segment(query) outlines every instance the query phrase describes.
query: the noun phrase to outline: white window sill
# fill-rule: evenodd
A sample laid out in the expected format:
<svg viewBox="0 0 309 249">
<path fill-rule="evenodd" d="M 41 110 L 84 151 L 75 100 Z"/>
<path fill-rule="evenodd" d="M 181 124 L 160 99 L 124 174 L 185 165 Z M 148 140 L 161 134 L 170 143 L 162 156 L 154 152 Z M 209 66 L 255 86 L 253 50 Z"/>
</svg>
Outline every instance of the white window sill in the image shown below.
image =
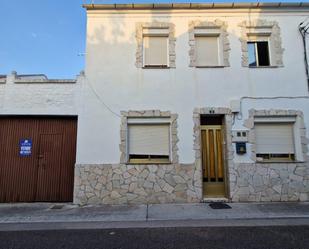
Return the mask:
<svg viewBox="0 0 309 249">
<path fill-rule="evenodd" d="M 154 161 L 142 162 L 130 162 L 130 161 L 125 164 L 127 165 L 168 165 L 173 163 L 171 161 L 165 162 L 161 161 L 163 162 Z"/>
<path fill-rule="evenodd" d="M 196 68 L 222 68 L 226 67 L 222 65 L 219 65 L 215 66 L 196 66 Z"/>
<path fill-rule="evenodd" d="M 271 161 L 273 160 L 265 161 L 257 161 L 256 159 L 255 163 L 264 164 L 270 164 L 274 163 L 275 164 L 293 164 L 302 163 L 306 163 L 303 161 Z"/>
<path fill-rule="evenodd" d="M 168 66 L 143 66 L 142 69 L 170 69 L 170 67 Z"/>
<path fill-rule="evenodd" d="M 277 66 L 248 66 L 248 68 L 256 69 L 263 68 L 263 69 L 268 68 L 280 68 Z"/>
</svg>

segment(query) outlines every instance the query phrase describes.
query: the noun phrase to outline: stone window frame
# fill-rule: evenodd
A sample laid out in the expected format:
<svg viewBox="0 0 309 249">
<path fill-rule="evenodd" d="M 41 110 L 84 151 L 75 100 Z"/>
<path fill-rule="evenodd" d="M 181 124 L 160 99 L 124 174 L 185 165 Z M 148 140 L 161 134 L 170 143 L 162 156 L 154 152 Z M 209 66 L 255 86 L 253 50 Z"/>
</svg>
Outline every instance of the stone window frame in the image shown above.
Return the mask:
<svg viewBox="0 0 309 249">
<path fill-rule="evenodd" d="M 223 60 L 220 65 L 216 66 L 201 66 L 206 68 L 221 67 L 228 67 L 230 66 L 229 59 L 230 47 L 230 43 L 228 37 L 227 27 L 228 27 L 227 23 L 221 20 L 217 19 L 212 22 L 213 21 L 204 21 L 198 20 L 190 21 L 188 27 L 189 25 L 189 54 L 190 60 L 189 67 L 197 67 L 196 63 L 196 59 L 195 36 L 195 31 L 194 33 L 195 28 L 204 29 L 208 31 L 214 30 L 219 28 L 220 32 L 219 36 L 221 40 L 221 46 L 218 48 L 223 52 L 222 56 L 221 56 Z M 211 34 L 211 32 L 208 33 Z"/>
<path fill-rule="evenodd" d="M 194 124 L 193 131 L 193 135 L 194 139 L 193 148 L 195 152 L 195 168 L 194 181 L 196 186 L 201 186 L 201 189 L 203 188 L 203 176 L 201 156 L 201 128 L 200 119 L 201 115 L 212 115 L 216 114 L 220 115 L 224 115 L 224 121 L 223 134 L 224 140 L 223 153 L 225 165 L 225 178 L 226 196 L 229 200 L 231 197 L 231 191 L 235 182 L 230 181 L 230 174 L 234 172 L 234 149 L 232 141 L 232 137 L 233 115 L 231 109 L 222 107 L 205 107 L 203 108 L 195 108 L 193 112 L 193 120 Z M 201 190 L 201 199 L 203 199 L 203 191 Z"/>
<path fill-rule="evenodd" d="M 168 58 L 169 62 L 167 67 L 165 68 L 175 68 L 176 66 L 176 56 L 175 49 L 176 43 L 175 30 L 175 26 L 173 23 L 165 22 L 160 22 L 156 21 L 152 22 L 136 23 L 136 37 L 137 45 L 136 58 L 136 62 L 135 64 L 137 68 L 144 68 L 144 63 L 143 59 L 144 55 L 143 46 L 143 29 L 147 28 L 151 29 L 165 29 L 165 28 L 169 30 L 168 35 Z"/>
<path fill-rule="evenodd" d="M 239 39 L 241 43 L 241 50 L 242 54 L 241 59 L 241 63 L 242 67 L 249 67 L 248 54 L 247 42 L 250 40 L 248 35 L 250 32 L 250 30 L 259 30 L 260 28 L 260 32 L 254 32 L 255 35 L 260 36 L 258 35 L 264 36 L 263 30 L 267 29 L 270 30 L 269 40 L 270 62 L 270 66 L 261 66 L 260 68 L 281 67 L 283 67 L 283 55 L 284 49 L 282 48 L 282 44 L 281 33 L 279 25 L 277 21 L 270 21 L 262 19 L 259 19 L 251 21 L 244 21 L 239 24 L 241 28 L 241 36 Z M 258 68 L 258 66 L 253 68 Z"/>
<path fill-rule="evenodd" d="M 155 163 L 151 162 L 151 164 L 175 164 L 179 163 L 178 148 L 177 144 L 179 140 L 178 138 L 177 123 L 178 114 L 173 114 L 169 111 L 151 110 L 132 110 L 128 111 L 122 111 L 121 114 L 120 141 L 120 163 L 125 164 L 131 164 L 128 160 L 128 119 L 131 118 L 146 118 L 144 119 L 151 118 L 170 118 L 170 147 L 171 145 L 170 154 L 170 163 Z"/>
<path fill-rule="evenodd" d="M 309 140 L 306 136 L 306 130 L 303 116 L 303 112 L 298 110 L 289 110 L 273 109 L 263 110 L 249 109 L 249 117 L 244 122 L 244 126 L 249 129 L 248 137 L 248 141 L 251 145 L 251 160 L 257 163 L 281 163 L 279 162 L 273 161 L 262 162 L 264 161 L 258 161 L 256 157 L 256 148 L 255 141 L 256 141 L 254 125 L 254 120 L 256 117 L 263 118 L 273 118 L 280 117 L 281 119 L 295 117 L 294 130 L 298 129 L 297 133 L 299 136 L 299 138 L 294 138 L 294 142 L 299 144 L 295 144 L 295 149 L 296 159 L 290 162 L 281 162 L 283 163 L 305 163 L 309 161 L 309 155 L 307 157 Z"/>
</svg>

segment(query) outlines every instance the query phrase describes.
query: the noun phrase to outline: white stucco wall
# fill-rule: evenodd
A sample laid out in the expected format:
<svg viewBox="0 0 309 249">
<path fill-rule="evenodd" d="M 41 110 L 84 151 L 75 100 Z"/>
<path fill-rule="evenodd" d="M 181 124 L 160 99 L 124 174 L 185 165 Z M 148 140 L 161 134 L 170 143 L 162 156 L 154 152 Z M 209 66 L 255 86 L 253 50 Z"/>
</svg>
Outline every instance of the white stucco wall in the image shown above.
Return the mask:
<svg viewBox="0 0 309 249">
<path fill-rule="evenodd" d="M 158 109 L 178 114 L 179 158 L 181 163 L 190 163 L 194 162 L 193 139 L 193 108 L 198 107 L 229 107 L 230 100 L 239 99 L 243 96 L 308 96 L 308 89 L 304 67 L 302 42 L 297 25 L 307 17 L 309 13 L 305 11 L 293 12 L 288 9 L 275 11 L 263 12 L 259 10 L 217 10 L 190 10 L 130 11 L 120 11 L 116 12 L 99 10 L 88 12 L 85 82 L 82 91 L 83 105 L 80 112 L 78 140 L 77 163 L 83 164 L 100 163 L 119 163 L 120 155 L 119 147 L 120 139 L 120 111 L 135 110 Z M 281 29 L 282 46 L 284 50 L 283 59 L 284 67 L 276 68 L 262 68 L 250 69 L 241 66 L 241 45 L 239 39 L 241 32 L 239 25 L 242 21 L 260 19 L 278 22 Z M 227 22 L 231 49 L 229 61 L 231 66 L 226 68 L 195 68 L 189 67 L 189 49 L 188 23 L 192 20 L 204 20 L 211 21 L 218 19 Z M 170 69 L 143 69 L 135 67 L 135 55 L 137 47 L 135 36 L 135 22 L 152 22 L 154 21 L 175 23 L 176 33 L 176 68 Z M 247 110 L 252 108 L 259 109 L 294 109 L 303 111 L 306 125 L 309 126 L 309 100 L 304 98 L 295 100 L 291 99 L 265 100 L 244 100 L 242 108 L 244 120 L 248 114 Z M 243 120 L 235 120 L 234 129 L 242 129 Z M 249 154 L 242 158 L 236 157 L 236 161 L 249 160 Z"/>
<path fill-rule="evenodd" d="M 2 80 L 0 83 L 0 115 L 78 115 L 80 100 L 80 90 L 83 78 L 79 75 L 76 80 L 47 80 L 27 79 L 27 77 L 20 78 L 14 73 L 7 76 L 6 80 Z"/>
</svg>

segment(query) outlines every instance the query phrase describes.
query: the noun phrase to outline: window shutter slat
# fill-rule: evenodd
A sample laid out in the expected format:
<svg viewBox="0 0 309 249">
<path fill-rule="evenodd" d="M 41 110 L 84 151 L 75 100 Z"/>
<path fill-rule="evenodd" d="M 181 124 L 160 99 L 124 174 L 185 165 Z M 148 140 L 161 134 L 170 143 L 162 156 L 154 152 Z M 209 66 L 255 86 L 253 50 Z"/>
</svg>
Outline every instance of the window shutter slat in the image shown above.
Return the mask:
<svg viewBox="0 0 309 249">
<path fill-rule="evenodd" d="M 293 154 L 295 150 L 294 148 L 293 129 L 293 124 L 272 124 L 257 123 L 255 126 L 256 148 L 256 153 L 267 154 Z"/>
<path fill-rule="evenodd" d="M 128 126 L 129 130 L 129 154 L 134 155 L 169 155 L 169 124 L 149 125 L 138 125 L 134 124 Z"/>
<path fill-rule="evenodd" d="M 195 37 L 196 55 L 196 65 L 199 66 L 217 66 L 219 65 L 218 42 L 218 36 L 197 36 Z"/>
<path fill-rule="evenodd" d="M 145 36 L 144 39 L 144 48 L 145 56 L 144 60 L 145 65 L 152 65 L 154 66 L 167 65 L 167 37 L 165 36 L 161 37 L 159 36 Z"/>
</svg>

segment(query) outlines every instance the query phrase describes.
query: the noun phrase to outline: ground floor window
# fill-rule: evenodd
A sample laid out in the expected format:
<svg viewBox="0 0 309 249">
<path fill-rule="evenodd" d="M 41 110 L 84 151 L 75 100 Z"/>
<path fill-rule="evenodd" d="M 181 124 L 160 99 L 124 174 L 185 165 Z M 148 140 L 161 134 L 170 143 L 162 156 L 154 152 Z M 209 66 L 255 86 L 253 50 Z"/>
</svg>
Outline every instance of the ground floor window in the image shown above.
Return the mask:
<svg viewBox="0 0 309 249">
<path fill-rule="evenodd" d="M 295 161 L 295 153 L 294 130 L 294 122 L 271 122 L 271 118 L 268 122 L 259 122 L 259 120 L 255 120 L 255 124 L 256 150 L 256 155 L 259 160 L 266 161 Z"/>
<path fill-rule="evenodd" d="M 128 163 L 170 163 L 170 124 L 168 119 L 164 120 L 160 119 L 161 120 L 151 119 L 128 119 Z"/>
</svg>

